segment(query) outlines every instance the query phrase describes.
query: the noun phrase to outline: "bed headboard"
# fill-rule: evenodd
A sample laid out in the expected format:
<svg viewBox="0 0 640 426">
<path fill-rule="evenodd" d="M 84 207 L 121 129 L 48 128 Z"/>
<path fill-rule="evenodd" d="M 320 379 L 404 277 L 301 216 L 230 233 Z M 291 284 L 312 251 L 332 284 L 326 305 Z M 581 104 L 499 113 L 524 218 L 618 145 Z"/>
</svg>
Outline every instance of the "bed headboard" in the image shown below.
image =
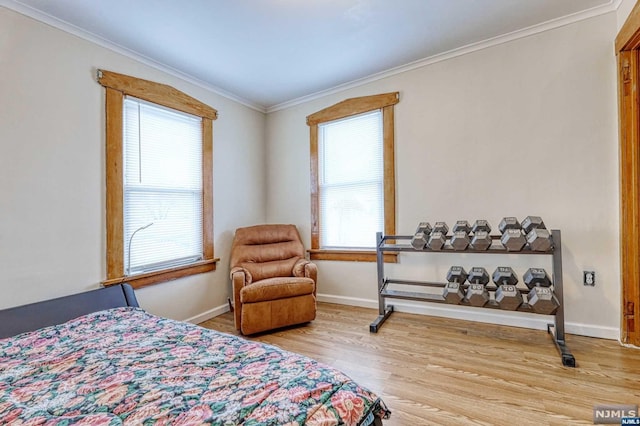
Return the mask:
<svg viewBox="0 0 640 426">
<path fill-rule="evenodd" d="M 5 338 L 44 327 L 62 323 L 89 313 L 116 307 L 132 306 L 139 307 L 133 288 L 128 284 L 120 284 L 63 297 L 53 299 L 2 310 L 0 310 L 0 338 Z"/>
</svg>

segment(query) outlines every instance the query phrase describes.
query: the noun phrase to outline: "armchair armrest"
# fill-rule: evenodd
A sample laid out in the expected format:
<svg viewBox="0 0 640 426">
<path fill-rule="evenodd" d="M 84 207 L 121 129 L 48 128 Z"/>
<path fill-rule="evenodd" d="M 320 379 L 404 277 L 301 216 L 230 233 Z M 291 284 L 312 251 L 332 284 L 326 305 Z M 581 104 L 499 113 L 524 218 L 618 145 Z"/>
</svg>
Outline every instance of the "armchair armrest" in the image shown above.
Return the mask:
<svg viewBox="0 0 640 426">
<path fill-rule="evenodd" d="M 251 273 L 246 269 L 242 267 L 236 266 L 237 267 L 233 267 L 230 271 L 230 277 L 233 281 L 237 279 L 242 279 L 243 285 L 247 285 L 251 283 L 253 279 Z"/>
<path fill-rule="evenodd" d="M 241 267 L 235 267 L 230 270 L 230 275 L 232 282 L 234 306 L 234 322 L 236 327 L 239 331 L 241 324 L 242 305 L 240 299 L 240 292 L 242 288 L 252 282 L 252 277 L 249 271 Z"/>
<path fill-rule="evenodd" d="M 293 275 L 298 277 L 302 277 L 311 278 L 314 282 L 314 295 L 316 294 L 317 288 L 317 266 L 312 262 L 308 260 L 304 259 L 299 259 L 295 264 L 293 268 Z"/>
</svg>

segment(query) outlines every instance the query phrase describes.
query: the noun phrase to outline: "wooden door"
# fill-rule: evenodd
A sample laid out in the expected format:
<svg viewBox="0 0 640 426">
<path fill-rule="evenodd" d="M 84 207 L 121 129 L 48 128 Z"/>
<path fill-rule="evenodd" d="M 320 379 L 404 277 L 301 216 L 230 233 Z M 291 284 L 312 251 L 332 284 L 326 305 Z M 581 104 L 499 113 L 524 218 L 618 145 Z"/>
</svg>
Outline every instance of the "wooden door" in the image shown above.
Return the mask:
<svg viewBox="0 0 640 426">
<path fill-rule="evenodd" d="M 640 6 L 637 2 L 617 37 L 615 43 L 618 67 L 620 160 L 620 187 L 621 227 L 620 231 L 621 251 L 622 297 L 621 342 L 640 346 L 640 273 L 640 157 L 640 113 L 638 93 L 640 81 Z"/>
</svg>

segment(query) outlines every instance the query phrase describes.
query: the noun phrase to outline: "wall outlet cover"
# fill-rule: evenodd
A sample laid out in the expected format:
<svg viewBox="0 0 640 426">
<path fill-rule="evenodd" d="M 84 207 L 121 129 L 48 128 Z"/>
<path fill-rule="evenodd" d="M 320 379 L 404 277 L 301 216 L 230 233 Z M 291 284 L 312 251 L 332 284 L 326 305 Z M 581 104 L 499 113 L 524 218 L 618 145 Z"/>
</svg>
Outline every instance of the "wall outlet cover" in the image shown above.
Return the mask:
<svg viewBox="0 0 640 426">
<path fill-rule="evenodd" d="M 583 271 L 583 284 L 586 286 L 595 286 L 595 271 Z"/>
</svg>

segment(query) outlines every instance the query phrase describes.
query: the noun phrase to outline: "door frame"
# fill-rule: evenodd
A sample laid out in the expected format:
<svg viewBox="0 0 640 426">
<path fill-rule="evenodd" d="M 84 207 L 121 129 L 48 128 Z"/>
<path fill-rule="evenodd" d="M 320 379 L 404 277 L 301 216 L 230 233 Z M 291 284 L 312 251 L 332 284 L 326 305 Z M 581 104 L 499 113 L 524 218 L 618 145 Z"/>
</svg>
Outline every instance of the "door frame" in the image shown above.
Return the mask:
<svg viewBox="0 0 640 426">
<path fill-rule="evenodd" d="M 619 133 L 620 189 L 620 235 L 622 292 L 621 305 L 621 334 L 620 339 L 622 343 L 640 346 L 640 263 L 640 109 L 639 96 L 640 74 L 640 3 L 637 2 L 615 39 L 615 47 L 618 75 Z"/>
</svg>

